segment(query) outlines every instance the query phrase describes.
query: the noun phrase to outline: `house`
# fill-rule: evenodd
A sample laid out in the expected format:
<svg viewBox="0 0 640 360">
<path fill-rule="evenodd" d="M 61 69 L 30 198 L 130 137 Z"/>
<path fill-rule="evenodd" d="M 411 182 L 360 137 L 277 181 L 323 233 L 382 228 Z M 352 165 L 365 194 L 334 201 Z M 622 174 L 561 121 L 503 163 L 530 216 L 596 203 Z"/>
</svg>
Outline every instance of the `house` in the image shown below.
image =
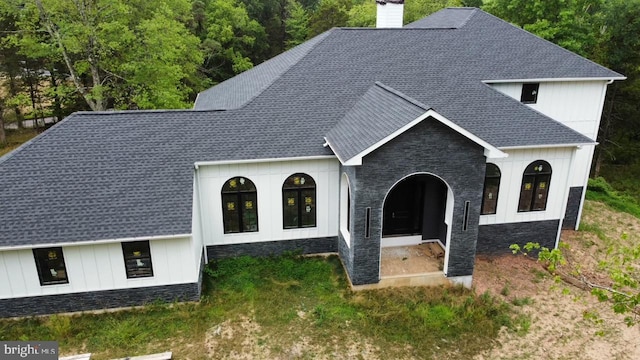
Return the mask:
<svg viewBox="0 0 640 360">
<path fill-rule="evenodd" d="M 154 300 L 198 300 L 203 264 L 216 259 L 239 255 L 266 255 L 295 249 L 307 254 L 338 252 L 352 285 L 379 283 L 381 248 L 435 241 L 445 252 L 441 276 L 470 287 L 476 254 L 506 253 L 510 244 L 536 241 L 547 247 L 557 246 L 561 228 L 577 228 L 607 85 L 624 77 L 475 8 L 448 8 L 402 28 L 402 1 L 378 1 L 378 28 L 334 28 L 199 95 L 192 110 L 78 112 L 0 160 L 0 317 L 137 305 Z"/>
</svg>

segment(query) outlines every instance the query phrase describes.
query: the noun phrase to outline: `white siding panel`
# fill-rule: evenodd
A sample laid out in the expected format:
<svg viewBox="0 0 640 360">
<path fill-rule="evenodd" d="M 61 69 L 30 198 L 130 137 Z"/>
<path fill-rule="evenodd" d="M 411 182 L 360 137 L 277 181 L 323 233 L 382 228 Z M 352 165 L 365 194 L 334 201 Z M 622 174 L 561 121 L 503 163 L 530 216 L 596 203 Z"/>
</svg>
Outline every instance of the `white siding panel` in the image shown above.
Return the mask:
<svg viewBox="0 0 640 360">
<path fill-rule="evenodd" d="M 497 159 L 487 159 L 487 162 L 494 163 L 500 168 L 501 178 L 496 215 L 480 215 L 480 225 L 533 221 L 552 220 L 563 218 L 562 210 L 565 200 L 567 179 L 570 175 L 570 165 L 574 148 L 555 148 L 547 149 L 508 150 L 509 157 Z M 532 162 L 538 160 L 545 160 L 552 166 L 552 176 L 549 189 L 546 211 L 517 212 L 523 173 L 526 167 Z"/>
<path fill-rule="evenodd" d="M 574 81 L 570 82 L 540 82 L 537 104 L 527 104 L 532 108 L 558 121 L 595 141 L 597 136 L 607 85 L 606 81 Z M 594 150 L 594 146 L 585 146 L 577 151 L 576 157 L 572 165 L 570 186 L 584 186 L 587 182 Z M 522 87 L 522 83 L 498 83 L 490 85 L 495 89 L 519 101 Z"/>
<path fill-rule="evenodd" d="M 339 163 L 337 159 L 318 159 L 310 160 L 212 165 L 199 166 L 200 187 L 202 206 L 203 244 L 212 245 L 322 237 L 337 236 L 338 226 L 337 212 L 338 196 L 338 175 Z M 225 181 L 235 176 L 241 176 L 251 180 L 256 185 L 258 200 L 258 231 L 248 233 L 224 234 L 221 197 L 221 190 Z M 300 229 L 283 229 L 282 200 L 282 186 L 287 177 L 295 173 L 305 173 L 313 177 L 316 183 L 317 218 L 316 227 Z"/>
<path fill-rule="evenodd" d="M 150 241 L 154 276 L 149 278 L 127 279 L 121 245 L 119 242 L 103 244 L 66 246 L 63 251 L 69 284 L 62 284 L 41 286 L 40 284 L 32 249 L 5 251 L 0 253 L 0 298 L 6 298 L 57 294 L 151 286 L 195 282 L 198 278 L 198 273 L 192 270 L 193 256 L 190 237 L 179 239 L 160 239 Z"/>
</svg>

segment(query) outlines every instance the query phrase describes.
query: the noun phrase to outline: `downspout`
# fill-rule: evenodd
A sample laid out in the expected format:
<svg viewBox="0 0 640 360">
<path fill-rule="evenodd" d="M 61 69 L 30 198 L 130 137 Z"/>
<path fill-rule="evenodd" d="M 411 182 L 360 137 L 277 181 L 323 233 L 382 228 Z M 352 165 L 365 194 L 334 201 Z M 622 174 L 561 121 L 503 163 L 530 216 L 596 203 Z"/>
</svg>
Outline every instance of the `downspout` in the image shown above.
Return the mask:
<svg viewBox="0 0 640 360">
<path fill-rule="evenodd" d="M 559 245 L 563 223 L 567 208 L 568 199 L 570 191 L 571 176 L 573 163 L 576 156 L 577 151 L 577 147 L 573 149 L 572 154 L 569 165 L 569 169 L 565 184 L 565 193 L 563 197 L 563 203 L 561 212 L 559 222 L 555 244 L 554 249 L 557 249 Z"/>
<path fill-rule="evenodd" d="M 199 222 L 201 234 L 201 238 L 204 250 L 205 264 L 208 264 L 208 256 L 206 246 L 204 240 L 204 227 L 202 219 L 202 207 L 201 196 L 200 177 L 199 166 L 196 164 L 194 167 L 197 196 L 198 208 L 198 212 Z"/>
</svg>

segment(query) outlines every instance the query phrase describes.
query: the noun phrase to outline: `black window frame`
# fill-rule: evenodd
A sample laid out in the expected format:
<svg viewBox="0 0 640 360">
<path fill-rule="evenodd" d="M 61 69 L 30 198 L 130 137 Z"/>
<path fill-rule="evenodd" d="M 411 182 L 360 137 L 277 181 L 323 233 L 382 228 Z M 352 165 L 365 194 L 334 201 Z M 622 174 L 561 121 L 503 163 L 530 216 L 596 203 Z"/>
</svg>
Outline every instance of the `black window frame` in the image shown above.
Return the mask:
<svg viewBox="0 0 640 360">
<path fill-rule="evenodd" d="M 255 184 L 251 179 L 241 176 L 237 176 L 229 179 L 223 185 L 221 192 L 224 234 L 258 232 L 259 228 L 257 190 Z M 248 222 L 253 219 L 253 223 Z"/>
<path fill-rule="evenodd" d="M 122 242 L 121 244 L 127 279 L 154 277 L 154 274 L 152 260 L 150 249 L 150 243 L 147 239 L 142 241 Z"/>
<path fill-rule="evenodd" d="M 536 160 L 528 165 L 523 173 L 519 197 L 518 212 L 522 212 L 545 211 L 548 202 L 550 185 L 552 177 L 552 167 L 547 161 L 541 160 Z M 538 201 L 535 200 L 538 196 Z"/>
<path fill-rule="evenodd" d="M 68 275 L 62 247 L 52 247 L 50 248 L 42 248 L 32 249 L 40 283 L 41 286 L 65 284 L 69 283 Z M 57 277 L 62 271 L 65 276 L 58 279 L 53 279 L 53 277 Z M 47 268 L 49 272 L 45 271 Z"/>
<path fill-rule="evenodd" d="M 537 99 L 539 92 L 539 83 L 522 83 L 521 100 L 522 104 L 537 104 Z"/>
<path fill-rule="evenodd" d="M 495 164 L 491 163 L 487 163 L 485 171 L 485 178 L 484 182 L 481 209 L 481 215 L 493 215 L 497 213 L 497 206 L 500 186 L 501 178 L 501 172 L 499 167 Z M 488 193 L 488 183 L 497 180 L 495 194 L 492 193 Z M 494 204 L 493 211 L 487 210 L 487 203 L 489 199 Z"/>
<path fill-rule="evenodd" d="M 284 182 L 282 188 L 283 224 L 283 229 L 312 228 L 317 226 L 317 208 L 316 204 L 317 198 L 316 183 L 312 176 L 305 173 L 295 173 L 288 177 Z M 287 209 L 295 207 L 295 217 L 291 219 Z M 306 213 L 310 213 L 312 215 L 305 216 Z"/>
</svg>

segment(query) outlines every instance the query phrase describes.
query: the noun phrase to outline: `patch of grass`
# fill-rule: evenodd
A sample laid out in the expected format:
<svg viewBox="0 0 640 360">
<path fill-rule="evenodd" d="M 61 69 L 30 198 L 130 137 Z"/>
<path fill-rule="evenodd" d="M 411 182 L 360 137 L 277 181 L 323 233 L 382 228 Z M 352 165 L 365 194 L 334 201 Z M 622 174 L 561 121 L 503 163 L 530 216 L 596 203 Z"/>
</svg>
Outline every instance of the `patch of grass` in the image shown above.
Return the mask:
<svg viewBox="0 0 640 360">
<path fill-rule="evenodd" d="M 534 302 L 533 301 L 530 297 L 526 297 L 522 298 L 515 298 L 511 300 L 511 303 L 515 306 L 521 306 L 530 305 Z"/>
<path fill-rule="evenodd" d="M 582 221 L 579 226 L 579 231 L 590 232 L 596 235 L 600 240 L 607 241 L 607 237 L 605 231 L 597 224 L 585 223 L 587 222 Z"/>
<path fill-rule="evenodd" d="M 0 144 L 0 156 L 2 156 L 17 148 L 21 145 L 39 134 L 35 129 L 19 129 L 17 130 L 5 130 L 6 138 L 7 142 L 4 145 Z"/>
<path fill-rule="evenodd" d="M 257 348 L 270 352 L 270 357 L 287 357 L 291 348 L 302 340 L 317 346 L 304 351 L 320 356 L 347 352 L 347 347 L 362 341 L 375 345 L 382 358 L 400 358 L 407 357 L 430 358 L 439 353 L 455 352 L 461 358 L 468 358 L 489 347 L 501 328 L 505 326 L 517 332 L 526 331 L 531 319 L 513 312 L 510 304 L 501 301 L 486 293 L 479 296 L 461 287 L 401 288 L 355 292 L 349 289 L 342 265 L 337 256 L 325 258 L 308 258 L 290 254 L 281 257 L 267 258 L 242 257 L 213 262 L 207 267 L 203 295 L 200 303 L 172 304 L 155 303 L 138 309 L 110 313 L 44 317 L 0 321 L 0 340 L 58 340 L 64 353 L 93 352 L 92 359 L 107 359 L 171 350 L 176 358 L 208 358 L 202 351 L 202 345 L 210 336 L 211 329 L 220 328 L 222 332 L 240 323 L 257 326 L 252 333 L 237 332 L 229 338 L 219 336 L 214 355 L 224 358 L 227 353 L 247 351 L 246 337 L 252 337 Z"/>
<path fill-rule="evenodd" d="M 615 209 L 622 212 L 628 213 L 636 217 L 640 218 L 640 202 L 634 196 L 617 192 L 604 178 L 600 177 L 595 179 L 589 179 L 586 197 L 588 199 L 602 202 Z"/>
</svg>

